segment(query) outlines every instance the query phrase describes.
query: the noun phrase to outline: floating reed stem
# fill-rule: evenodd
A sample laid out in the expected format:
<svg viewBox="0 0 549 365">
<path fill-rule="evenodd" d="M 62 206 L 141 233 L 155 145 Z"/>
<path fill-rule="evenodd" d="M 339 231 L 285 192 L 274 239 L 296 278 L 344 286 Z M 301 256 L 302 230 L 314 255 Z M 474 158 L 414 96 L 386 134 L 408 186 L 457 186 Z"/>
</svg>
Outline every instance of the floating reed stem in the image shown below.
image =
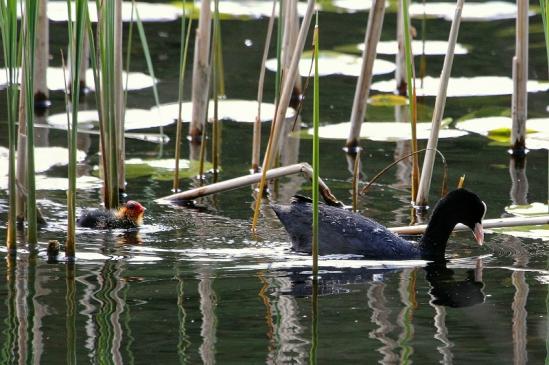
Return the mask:
<svg viewBox="0 0 549 365">
<path fill-rule="evenodd" d="M 193 143 L 199 143 L 202 135 L 202 130 L 205 129 L 206 117 L 208 106 L 208 92 L 210 68 L 209 61 L 211 26 L 211 17 L 210 0 L 202 0 L 201 5 L 199 21 L 195 36 L 195 45 L 192 82 L 192 114 L 189 135 Z"/>
<path fill-rule="evenodd" d="M 320 162 L 319 153 L 319 78 L 318 64 L 319 48 L 319 37 L 318 10 L 316 13 L 316 22 L 314 30 L 313 42 L 314 48 L 314 89 L 313 112 L 313 167 L 312 190 L 313 206 L 312 231 L 312 268 L 314 279 L 317 280 L 318 270 L 318 261 L 319 249 L 318 245 L 319 225 L 319 190 L 318 186 Z"/>
<path fill-rule="evenodd" d="M 372 8 L 370 11 L 365 35 L 364 48 L 362 55 L 362 65 L 360 74 L 356 85 L 354 98 L 350 121 L 351 125 L 348 137 L 346 143 L 347 152 L 354 152 L 359 143 L 361 126 L 365 116 L 367 105 L 367 100 L 369 93 L 372 77 L 373 67 L 377 52 L 377 45 L 379 41 L 382 27 L 385 9 L 385 0 L 375 0 Z"/>
<path fill-rule="evenodd" d="M 482 224 L 485 229 L 522 226 L 539 225 L 549 224 L 549 214 L 544 216 L 523 218 L 523 217 L 500 218 L 483 220 Z M 424 234 L 427 225 L 423 225 L 396 227 L 389 228 L 392 232 L 405 235 Z M 462 224 L 457 224 L 453 231 L 468 231 L 470 228 Z"/>
<path fill-rule="evenodd" d="M 274 26 L 275 12 L 277 0 L 273 0 L 271 16 L 269 20 L 262 59 L 260 68 L 260 72 L 258 84 L 257 100 L 258 104 L 257 116 L 254 122 L 253 131 L 252 161 L 252 172 L 258 172 L 259 170 L 261 139 L 261 106 L 263 98 L 263 93 L 265 74 L 265 64 L 267 59 Z"/>
<path fill-rule="evenodd" d="M 190 32 L 191 34 L 192 17 L 189 17 L 188 27 L 185 33 L 186 5 L 186 0 L 182 0 L 183 12 L 181 23 L 181 32 L 180 43 L 181 41 L 180 56 L 179 78 L 178 87 L 178 118 L 176 130 L 175 155 L 175 166 L 173 186 L 173 192 L 179 192 L 179 164 L 181 152 L 182 134 L 182 105 L 184 89 L 185 70 L 186 68 L 189 40 Z"/>
<path fill-rule="evenodd" d="M 286 76 L 278 104 L 277 105 L 275 117 L 273 120 L 272 132 L 266 149 L 266 153 L 263 162 L 262 171 L 263 177 L 260 182 L 258 194 L 256 201 L 252 226 L 252 231 L 255 229 L 259 215 L 259 211 L 265 185 L 266 174 L 269 169 L 274 158 L 275 152 L 279 144 L 279 139 L 288 106 L 295 82 L 295 78 L 287 77 Z M 302 22 L 301 27 L 288 74 L 293 76 L 297 71 L 299 62 L 303 49 L 313 13 L 315 0 L 308 0 L 307 9 Z"/>
<path fill-rule="evenodd" d="M 417 206 L 427 206 L 431 181 L 438 142 L 438 137 L 441 123 L 444 113 L 447 91 L 450 76 L 453 62 L 455 47 L 459 31 L 461 16 L 464 0 L 457 0 L 455 12 L 450 31 L 448 43 L 448 48 L 445 57 L 440 79 L 439 87 L 435 103 L 435 107 L 432 118 L 431 130 L 423 163 L 421 177 L 417 196 L 415 201 Z"/>
<path fill-rule="evenodd" d="M 232 190 L 256 184 L 262 180 L 263 172 L 230 179 L 197 188 L 174 194 L 155 200 L 160 203 L 173 202 L 180 202 L 191 201 L 198 198 L 218 193 Z M 271 169 L 265 175 L 265 179 L 270 180 L 298 173 L 302 173 L 311 180 L 313 176 L 312 167 L 306 163 L 300 163 L 292 165 Z M 337 200 L 323 180 L 319 178 L 319 191 L 326 203 L 333 206 L 344 206 Z"/>
<path fill-rule="evenodd" d="M 527 91 L 528 69 L 528 31 L 529 17 L 528 10 L 529 4 L 528 0 L 517 0 L 516 37 L 516 52 L 513 58 L 513 84 L 512 107 L 512 130 L 511 135 L 512 153 L 517 156 L 524 155 L 525 151 L 526 124 L 527 116 Z"/>
<path fill-rule="evenodd" d="M 0 0 L 0 32 L 2 39 L 3 58 L 6 70 L 7 88 L 6 94 L 7 98 L 8 144 L 8 186 L 9 206 L 8 210 L 6 242 L 7 249 L 10 256 L 16 254 L 16 162 L 15 158 L 16 152 L 16 132 L 19 76 L 18 73 L 18 55 L 17 4 L 17 0 Z"/>
</svg>

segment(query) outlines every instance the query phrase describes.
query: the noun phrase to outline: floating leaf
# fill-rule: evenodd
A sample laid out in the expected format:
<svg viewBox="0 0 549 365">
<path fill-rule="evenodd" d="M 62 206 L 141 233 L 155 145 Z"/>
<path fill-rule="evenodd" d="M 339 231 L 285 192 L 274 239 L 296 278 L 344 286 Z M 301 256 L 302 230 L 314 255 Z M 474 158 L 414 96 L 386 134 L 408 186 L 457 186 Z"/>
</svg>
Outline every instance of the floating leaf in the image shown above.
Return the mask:
<svg viewBox="0 0 549 365">
<path fill-rule="evenodd" d="M 36 175 L 36 189 L 40 191 L 68 190 L 68 179 L 59 177 L 52 177 L 44 175 Z M 76 185 L 77 189 L 84 190 L 98 189 L 102 187 L 102 181 L 96 177 L 90 176 L 81 176 L 76 179 Z M 0 177 L 0 190 L 8 190 L 8 182 L 7 178 Z"/>
<path fill-rule="evenodd" d="M 392 141 L 409 140 L 411 132 L 409 123 L 387 122 L 364 122 L 361 129 L 360 138 L 378 141 Z M 325 139 L 347 139 L 348 137 L 351 124 L 350 122 L 341 123 L 323 126 L 319 130 L 319 137 Z M 431 123 L 417 123 L 417 139 L 428 139 L 430 134 Z M 463 136 L 467 134 L 466 132 L 454 129 L 440 129 L 439 138 L 455 138 Z M 312 129 L 308 129 L 307 134 L 312 136 Z"/>
<path fill-rule="evenodd" d="M 456 125 L 457 128 L 486 136 L 491 139 L 500 143 L 507 145 L 512 144 L 510 139 L 511 133 L 512 119 L 508 117 L 486 117 L 484 118 L 476 118 L 463 121 L 459 121 Z M 527 120 L 527 127 L 526 146 L 530 149 L 549 149 L 549 119 L 545 118 L 534 118 Z"/>
<path fill-rule="evenodd" d="M 220 120 L 230 120 L 240 122 L 254 122 L 257 114 L 257 109 L 258 105 L 256 101 L 229 99 L 223 99 L 218 101 L 218 116 Z M 151 108 L 152 115 L 159 115 L 164 120 L 172 120 L 173 123 L 178 119 L 179 107 L 178 103 L 161 104 L 160 109 L 156 107 Z M 261 122 L 271 121 L 274 116 L 276 109 L 275 105 L 271 103 L 261 103 Z M 192 102 L 186 102 L 182 104 L 182 122 L 189 122 L 192 114 Z M 287 108 L 286 118 L 293 118 L 295 115 L 295 110 L 291 108 Z M 209 105 L 208 115 L 213 116 L 214 103 L 210 100 Z"/>
<path fill-rule="evenodd" d="M 489 21 L 507 19 L 513 19 L 516 17 L 517 9 L 516 3 L 500 1 L 489 1 L 485 2 L 468 2 L 463 6 L 461 20 L 464 21 Z M 454 16 L 456 7 L 455 3 L 448 2 L 418 3 L 412 3 L 409 8 L 410 16 L 418 18 L 425 16 L 442 18 L 451 22 Z M 534 12 L 530 12 L 530 15 L 534 15 Z"/>
<path fill-rule="evenodd" d="M 549 225 L 539 225 L 535 226 L 524 226 L 518 227 L 496 228 L 490 230 L 497 233 L 504 234 L 520 238 L 540 239 L 544 241 L 549 241 Z"/>
<path fill-rule="evenodd" d="M 478 77 L 470 77 L 450 78 L 447 94 L 448 97 L 488 96 L 491 95 L 511 95 L 513 88 L 513 82 L 511 78 L 502 76 L 482 76 Z M 436 96 L 440 85 L 440 79 L 429 76 L 416 81 L 416 90 L 417 96 Z M 395 90 L 396 86 L 395 80 L 387 80 L 373 83 L 371 87 L 374 90 L 391 93 Z M 529 80 L 527 84 L 527 88 L 529 92 L 539 92 L 549 90 L 549 83 Z"/>
<path fill-rule="evenodd" d="M 61 147 L 35 147 L 35 172 L 40 173 L 44 172 L 55 166 L 62 166 L 68 164 L 68 149 Z M 0 176 L 7 176 L 8 170 L 8 149 L 0 146 Z M 86 157 L 86 153 L 82 151 L 77 151 L 77 161 L 83 161 Z"/>
<path fill-rule="evenodd" d="M 362 61 L 361 57 L 330 51 L 321 51 L 319 54 L 319 76 L 324 76 L 338 74 L 357 77 L 361 74 Z M 394 72 L 396 67 L 394 63 L 380 59 L 375 59 L 373 69 L 373 75 L 379 75 Z M 303 52 L 302 57 L 299 63 L 299 74 L 304 77 L 308 77 L 311 66 L 311 51 Z M 266 63 L 266 68 L 274 72 L 277 70 L 277 59 L 269 59 Z"/>
<path fill-rule="evenodd" d="M 423 55 L 446 55 L 448 48 L 448 41 L 428 40 L 424 41 L 420 40 L 414 40 L 412 43 L 412 51 L 415 56 Z M 398 45 L 397 41 L 379 41 L 377 48 L 377 53 L 380 54 L 396 55 L 398 51 Z M 457 55 L 463 55 L 468 53 L 468 49 L 462 44 L 456 43 L 454 53 Z M 362 43 L 355 46 L 357 52 L 362 52 L 364 49 L 364 44 Z"/>
<path fill-rule="evenodd" d="M 364 0 L 360 1 L 352 0 L 332 0 L 332 4 L 337 10 L 341 9 L 351 13 L 362 11 L 367 11 L 371 9 L 372 5 L 372 0 Z M 323 7 L 321 10 L 326 11 L 326 7 Z M 386 8 L 390 5 L 386 2 Z"/>
<path fill-rule="evenodd" d="M 182 9 L 173 5 L 168 4 L 164 4 L 141 2 L 135 2 L 135 5 L 143 22 L 166 22 L 173 21 L 182 16 Z M 68 22 L 68 9 L 66 1 L 48 1 L 47 12 L 48 17 L 51 21 L 60 22 Z M 122 22 L 130 22 L 132 18 L 132 4 L 130 1 L 122 2 Z M 97 22 L 97 8 L 94 1 L 90 1 L 88 4 L 89 8 L 89 14 L 91 22 Z M 74 5 L 71 7 L 73 12 L 72 19 L 76 19 L 76 8 Z M 133 18 L 135 21 L 135 14 Z"/>
<path fill-rule="evenodd" d="M 549 214 L 549 205 L 537 202 L 529 204 L 525 205 L 513 205 L 505 207 L 505 211 L 510 214 L 521 217 L 527 217 L 544 215 Z"/>
<path fill-rule="evenodd" d="M 368 104 L 375 106 L 386 106 L 407 105 L 408 103 L 408 98 L 403 96 L 396 95 L 390 94 L 378 94 L 374 95 L 368 99 Z"/>
<path fill-rule="evenodd" d="M 152 77 L 146 74 L 138 72 L 130 72 L 128 75 L 124 70 L 121 77 L 126 81 L 127 74 L 129 78 L 128 83 L 128 90 L 138 90 L 152 87 L 154 83 L 159 81 L 153 79 Z M 58 67 L 49 67 L 47 71 L 47 83 L 48 89 L 53 91 L 60 90 L 65 90 L 64 81 L 63 69 Z M 90 90 L 95 91 L 95 84 L 93 76 L 93 70 L 88 69 L 86 73 L 86 85 Z M 0 85 L 7 85 L 6 72 L 5 68 L 0 68 Z M 69 77 L 67 70 L 67 77 Z"/>
<path fill-rule="evenodd" d="M 175 169 L 175 159 L 145 160 L 137 158 L 133 158 L 125 161 L 126 171 L 126 175 L 128 179 L 151 176 L 154 180 L 165 181 L 169 181 L 173 179 L 173 172 Z M 182 178 L 191 178 L 199 175 L 199 161 L 192 161 L 180 159 L 179 163 L 180 171 L 179 176 Z M 204 167 L 205 171 L 212 169 L 213 165 L 209 162 L 205 162 Z"/>
<path fill-rule="evenodd" d="M 170 118 L 163 118 L 163 114 L 154 113 L 149 110 L 143 109 L 127 109 L 125 115 L 125 130 L 145 129 L 149 128 L 165 126 L 172 124 L 174 120 Z M 93 125 L 98 124 L 99 118 L 99 113 L 95 110 L 83 110 L 78 112 L 78 124 Z M 58 113 L 60 114 L 55 114 L 48 117 L 48 123 L 54 126 L 66 128 L 67 122 L 67 113 Z"/>
</svg>

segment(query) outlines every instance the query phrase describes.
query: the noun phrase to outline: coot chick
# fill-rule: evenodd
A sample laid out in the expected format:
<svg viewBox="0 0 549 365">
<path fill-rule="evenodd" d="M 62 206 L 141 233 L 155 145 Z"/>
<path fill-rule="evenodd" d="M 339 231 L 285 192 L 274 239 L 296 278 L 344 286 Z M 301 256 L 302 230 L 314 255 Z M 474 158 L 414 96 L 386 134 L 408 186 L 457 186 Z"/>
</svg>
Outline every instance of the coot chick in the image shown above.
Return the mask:
<svg viewBox="0 0 549 365">
<path fill-rule="evenodd" d="M 440 259 L 444 257 L 447 242 L 452 231 L 456 224 L 461 223 L 467 226 L 472 230 L 478 244 L 482 246 L 484 235 L 482 225 L 482 220 L 486 211 L 486 205 L 476 194 L 464 189 L 459 189 L 449 193 L 436 204 L 424 235 L 416 242 L 406 240 L 396 235 L 380 224 L 359 214 L 322 204 L 319 205 L 319 251 L 320 255 L 335 254 L 351 254 L 362 255 L 366 258 L 391 260 L 423 258 L 430 259 Z M 292 239 L 292 249 L 298 252 L 311 253 L 312 219 L 312 205 L 310 199 L 295 196 L 289 205 L 270 204 Z"/>
<path fill-rule="evenodd" d="M 100 209 L 84 210 L 77 221 L 77 225 L 81 227 L 104 229 L 120 228 L 121 229 L 135 228 L 142 224 L 145 209 L 139 202 L 130 200 L 116 211 L 114 210 Z"/>
</svg>

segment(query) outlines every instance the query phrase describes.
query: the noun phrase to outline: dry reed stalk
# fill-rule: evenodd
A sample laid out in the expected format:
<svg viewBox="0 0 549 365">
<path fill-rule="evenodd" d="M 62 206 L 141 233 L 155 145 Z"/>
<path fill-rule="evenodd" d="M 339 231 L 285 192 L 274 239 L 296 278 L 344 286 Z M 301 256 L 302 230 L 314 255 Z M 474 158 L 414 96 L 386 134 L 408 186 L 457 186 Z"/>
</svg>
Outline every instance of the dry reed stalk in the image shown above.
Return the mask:
<svg viewBox="0 0 549 365">
<path fill-rule="evenodd" d="M 523 218 L 523 217 L 500 218 L 483 220 L 482 224 L 485 229 L 495 228 L 512 227 L 520 226 L 541 225 L 549 224 L 549 214 L 544 216 Z M 423 224 L 423 225 L 397 227 L 388 228 L 389 230 L 395 233 L 407 235 L 421 234 L 425 232 L 427 225 Z M 453 231 L 468 231 L 470 228 L 462 224 L 457 224 Z"/>
<path fill-rule="evenodd" d="M 273 0 L 272 12 L 269 20 L 260 70 L 260 74 L 258 84 L 258 91 L 257 96 L 258 106 L 257 115 L 254 123 L 253 130 L 252 162 L 252 170 L 254 173 L 259 171 L 261 141 L 261 106 L 263 97 L 263 93 L 265 73 L 265 64 L 267 59 L 274 26 L 275 13 L 277 0 Z"/>
<path fill-rule="evenodd" d="M 209 79 L 210 75 L 209 57 L 211 33 L 211 17 L 210 0 L 202 0 L 201 5 L 199 21 L 195 36 L 195 44 L 192 81 L 192 114 L 189 135 L 192 142 L 197 143 L 201 142 L 202 131 L 205 127 L 208 104 Z"/>
<path fill-rule="evenodd" d="M 277 107 L 275 116 L 271 130 L 271 135 L 266 149 L 266 153 L 263 162 L 262 171 L 263 177 L 260 182 L 258 194 L 256 201 L 252 226 L 252 230 L 254 230 L 259 216 L 259 211 L 265 185 L 266 174 L 270 167 L 279 144 L 280 133 L 283 126 L 286 113 L 288 107 L 295 82 L 293 78 L 288 77 L 283 80 L 283 87 Z M 307 9 L 302 22 L 301 27 L 288 74 L 292 75 L 296 73 L 310 25 L 313 13 L 315 2 L 314 0 L 308 0 Z"/>
<path fill-rule="evenodd" d="M 352 111 L 350 120 L 351 124 L 349 135 L 346 142 L 346 147 L 350 153 L 354 151 L 358 145 L 361 127 L 365 115 L 372 77 L 373 67 L 377 52 L 377 45 L 379 41 L 382 27 L 385 9 L 385 0 L 376 0 L 370 12 L 365 35 L 364 48 L 362 55 L 362 65 L 361 72 L 357 81 L 354 98 Z"/>
<path fill-rule="evenodd" d="M 48 0 L 43 0 L 38 2 L 38 11 L 36 48 L 35 66 L 34 75 L 34 91 L 35 107 L 38 109 L 44 109 L 50 106 L 49 93 L 47 85 L 47 70 L 49 62 L 49 29 L 47 13 L 47 6 Z"/>
<path fill-rule="evenodd" d="M 449 80 L 453 63 L 454 53 L 460 26 L 461 16 L 464 0 L 457 0 L 455 12 L 450 31 L 447 52 L 445 57 L 441 74 L 439 87 L 435 103 L 435 107 L 432 118 L 431 129 L 423 164 L 421 176 L 419 184 L 418 192 L 415 203 L 419 206 L 426 206 L 428 203 L 428 199 L 437 147 L 438 145 L 438 138 L 441 122 L 443 117 Z"/>
<path fill-rule="evenodd" d="M 209 195 L 236 189 L 251 185 L 256 184 L 262 179 L 264 173 L 256 173 L 216 183 L 174 194 L 158 199 L 157 202 L 161 203 L 181 201 L 189 201 Z M 265 175 L 265 179 L 270 180 L 298 173 L 302 173 L 310 179 L 313 175 L 312 167 L 306 163 L 301 163 L 282 167 L 269 170 Z M 341 203 L 335 198 L 326 184 L 319 177 L 319 189 L 320 193 L 327 204 L 335 206 L 341 206 Z"/>
<path fill-rule="evenodd" d="M 396 66 L 395 73 L 396 88 L 398 95 L 403 96 L 407 96 L 406 65 L 405 47 L 404 40 L 404 31 L 403 29 L 404 25 L 402 4 L 402 0 L 399 0 L 397 6 L 397 25 L 396 36 L 397 40 L 398 48 L 395 58 L 395 62 Z"/>
<path fill-rule="evenodd" d="M 528 69 L 528 34 L 529 18 L 528 9 L 529 5 L 528 0 L 517 0 L 516 38 L 516 53 L 513 59 L 513 81 L 512 110 L 512 122 L 511 143 L 514 155 L 523 155 L 525 151 L 526 122 L 527 116 L 527 91 Z"/>
</svg>

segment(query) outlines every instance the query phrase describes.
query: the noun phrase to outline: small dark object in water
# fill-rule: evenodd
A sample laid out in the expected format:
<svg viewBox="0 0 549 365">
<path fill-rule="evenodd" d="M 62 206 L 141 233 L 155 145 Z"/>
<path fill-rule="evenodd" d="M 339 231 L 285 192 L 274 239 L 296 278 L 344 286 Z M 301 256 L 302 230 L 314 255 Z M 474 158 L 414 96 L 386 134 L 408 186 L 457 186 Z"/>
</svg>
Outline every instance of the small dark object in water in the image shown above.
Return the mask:
<svg viewBox="0 0 549 365">
<path fill-rule="evenodd" d="M 60 248 L 60 244 L 58 240 L 50 240 L 48 241 L 47 252 L 48 258 L 52 259 L 53 258 L 57 258 L 58 254 L 59 256 Z"/>
<path fill-rule="evenodd" d="M 78 226 L 83 227 L 104 229 L 119 228 L 125 229 L 130 228 L 135 228 L 142 224 L 145 209 L 139 202 L 130 200 L 123 206 L 116 211 L 112 210 L 100 209 L 84 210 L 77 222 Z"/>
<path fill-rule="evenodd" d="M 477 244 L 482 245 L 484 236 L 482 225 L 482 220 L 486 211 L 486 205 L 477 195 L 464 189 L 459 189 L 451 192 L 437 203 L 425 233 L 418 242 L 408 241 L 396 235 L 380 224 L 359 214 L 321 204 L 319 206 L 319 251 L 320 255 L 335 254 L 355 254 L 374 259 L 412 259 L 416 258 L 439 259 L 444 258 L 447 241 L 456 224 L 461 223 L 473 230 Z M 285 205 L 270 204 L 292 239 L 292 249 L 299 252 L 311 253 L 312 219 L 312 205 L 310 199 L 297 196 L 292 199 L 291 204 Z"/>
</svg>

